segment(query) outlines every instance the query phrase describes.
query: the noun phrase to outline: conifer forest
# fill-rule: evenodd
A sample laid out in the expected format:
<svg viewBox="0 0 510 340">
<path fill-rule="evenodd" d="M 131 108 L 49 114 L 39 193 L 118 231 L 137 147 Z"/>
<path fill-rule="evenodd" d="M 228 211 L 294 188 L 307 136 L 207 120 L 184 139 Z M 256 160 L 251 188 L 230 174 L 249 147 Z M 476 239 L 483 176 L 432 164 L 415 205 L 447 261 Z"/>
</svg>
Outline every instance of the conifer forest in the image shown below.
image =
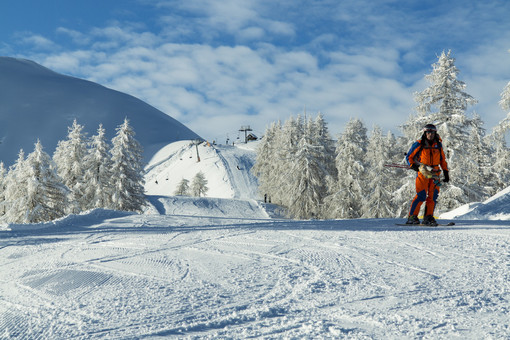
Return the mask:
<svg viewBox="0 0 510 340">
<path fill-rule="evenodd" d="M 370 132 L 360 119 L 352 118 L 338 136 L 331 136 L 321 112 L 314 118 L 307 116 L 290 117 L 285 121 L 273 122 L 266 130 L 258 150 L 256 164 L 252 170 L 259 180 L 260 194 L 269 196 L 272 202 L 286 207 L 290 217 L 304 219 L 312 218 L 333 219 L 400 217 L 408 216 L 410 202 L 416 193 L 414 180 L 416 173 L 405 168 L 387 167 L 388 163 L 406 165 L 405 155 L 414 141 L 420 138 L 426 124 L 434 124 L 441 139 L 449 169 L 451 181 L 441 186 L 435 214 L 451 210 L 467 203 L 482 201 L 507 187 L 510 179 L 510 156 L 505 137 L 510 128 L 510 111 L 490 133 L 486 131 L 481 116 L 475 112 L 468 115 L 466 110 L 476 104 L 477 100 L 465 92 L 466 84 L 458 78 L 459 71 L 450 52 L 443 51 L 432 67 L 432 72 L 424 77 L 430 85 L 422 91 L 414 93 L 415 111 L 398 127 L 403 135 L 397 136 L 391 132 L 385 133 L 377 126 L 372 127 Z M 510 81 L 502 91 L 499 105 L 504 112 L 510 110 Z"/>
<path fill-rule="evenodd" d="M 41 142 L 37 141 L 33 151 L 26 156 L 24 151 L 20 149 L 17 161 L 7 169 L 0 162 L 0 221 L 7 223 L 35 223 L 49 221 L 74 213 L 78 213 L 95 208 L 100 208 L 129 211 L 141 211 L 145 203 L 142 152 L 142 148 L 134 137 L 135 134 L 127 119 L 117 129 L 116 134 L 111 143 L 105 139 L 105 129 L 100 124 L 97 134 L 88 139 L 83 131 L 84 127 L 75 121 L 68 131 L 67 139 L 59 142 L 53 156 L 49 156 L 44 150 Z"/>
</svg>

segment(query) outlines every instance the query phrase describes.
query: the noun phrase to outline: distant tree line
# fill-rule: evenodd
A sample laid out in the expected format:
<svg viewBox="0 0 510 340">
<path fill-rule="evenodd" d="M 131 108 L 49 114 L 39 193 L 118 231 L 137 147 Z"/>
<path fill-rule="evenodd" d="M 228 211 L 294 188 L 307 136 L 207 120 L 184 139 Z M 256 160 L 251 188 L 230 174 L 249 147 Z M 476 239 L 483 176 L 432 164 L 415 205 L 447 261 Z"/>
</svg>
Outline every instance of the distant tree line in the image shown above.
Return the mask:
<svg viewBox="0 0 510 340">
<path fill-rule="evenodd" d="M 207 186 L 208 182 L 203 172 L 199 171 L 193 178 L 190 186 L 189 180 L 183 178 L 179 183 L 176 190 L 175 189 L 174 195 L 179 196 L 190 196 L 197 197 L 206 196 L 206 194 L 209 189 Z"/>
<path fill-rule="evenodd" d="M 257 156 L 253 171 L 259 180 L 261 194 L 269 196 L 273 202 L 286 207 L 289 215 L 294 218 L 365 218 L 402 217 L 407 215 L 410 202 L 414 194 L 414 171 L 385 167 L 389 163 L 404 164 L 404 156 L 413 142 L 421 136 L 423 126 L 429 123 L 435 124 L 445 149 L 451 181 L 441 187 L 438 204 L 439 212 L 453 209 L 464 204 L 483 200 L 508 187 L 510 178 L 510 151 L 506 144 L 505 136 L 510 129 L 510 113 L 487 135 L 480 117 L 476 112 L 469 118 L 465 112 L 468 107 L 477 101 L 464 91 L 466 85 L 457 78 L 458 72 L 450 52 L 442 52 L 430 75 L 425 76 L 431 85 L 422 92 L 415 93 L 416 111 L 400 126 L 403 136 L 397 137 L 390 132 L 384 135 L 378 126 L 374 126 L 370 134 L 360 119 L 352 118 L 334 142 L 321 113 L 314 119 L 307 117 L 291 117 L 283 123 L 275 122 L 267 128 L 257 151 Z M 510 110 L 510 81 L 501 94 L 500 106 L 504 110 Z"/>
<path fill-rule="evenodd" d="M 68 132 L 67 139 L 59 142 L 52 158 L 44 151 L 41 142 L 37 141 L 33 152 L 26 156 L 22 149 L 15 163 L 6 170 L 3 163 L 0 163 L 0 221 L 11 223 L 35 223 L 53 220 L 71 213 L 77 213 L 96 208 L 103 208 L 130 211 L 140 211 L 145 204 L 142 148 L 134 137 L 135 133 L 126 118 L 124 122 L 116 130 L 116 134 L 110 144 L 105 137 L 105 129 L 100 125 L 95 136 L 88 139 L 83 131 L 83 126 L 74 121 Z"/>
</svg>

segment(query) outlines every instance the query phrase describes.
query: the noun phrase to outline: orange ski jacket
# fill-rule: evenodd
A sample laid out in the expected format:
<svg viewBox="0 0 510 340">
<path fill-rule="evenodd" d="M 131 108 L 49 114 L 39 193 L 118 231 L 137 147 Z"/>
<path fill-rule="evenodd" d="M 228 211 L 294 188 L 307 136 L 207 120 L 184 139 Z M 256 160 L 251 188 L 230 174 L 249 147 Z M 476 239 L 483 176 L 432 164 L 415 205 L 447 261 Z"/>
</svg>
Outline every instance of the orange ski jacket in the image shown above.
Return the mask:
<svg viewBox="0 0 510 340">
<path fill-rule="evenodd" d="M 440 165 L 442 170 L 448 171 L 448 168 L 440 137 L 432 142 L 432 145 L 422 145 L 422 140 L 417 140 L 411 147 L 409 151 L 406 156 L 409 167 L 416 163 L 418 165 L 422 164 L 426 165 L 431 166 L 438 171 Z"/>
</svg>

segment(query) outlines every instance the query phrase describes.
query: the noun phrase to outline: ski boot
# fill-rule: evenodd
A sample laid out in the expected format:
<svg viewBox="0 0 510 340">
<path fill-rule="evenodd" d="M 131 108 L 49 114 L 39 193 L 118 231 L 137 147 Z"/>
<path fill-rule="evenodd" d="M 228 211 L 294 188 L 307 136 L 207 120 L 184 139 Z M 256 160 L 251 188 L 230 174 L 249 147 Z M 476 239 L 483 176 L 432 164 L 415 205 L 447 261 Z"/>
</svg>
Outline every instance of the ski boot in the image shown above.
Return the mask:
<svg viewBox="0 0 510 340">
<path fill-rule="evenodd" d="M 438 224 L 433 215 L 427 215 L 424 217 L 423 224 L 430 226 L 437 226 Z"/>
<path fill-rule="evenodd" d="M 416 225 L 420 224 L 420 221 L 416 215 L 410 215 L 407 220 L 406 223 L 407 224 L 412 225 Z"/>
</svg>

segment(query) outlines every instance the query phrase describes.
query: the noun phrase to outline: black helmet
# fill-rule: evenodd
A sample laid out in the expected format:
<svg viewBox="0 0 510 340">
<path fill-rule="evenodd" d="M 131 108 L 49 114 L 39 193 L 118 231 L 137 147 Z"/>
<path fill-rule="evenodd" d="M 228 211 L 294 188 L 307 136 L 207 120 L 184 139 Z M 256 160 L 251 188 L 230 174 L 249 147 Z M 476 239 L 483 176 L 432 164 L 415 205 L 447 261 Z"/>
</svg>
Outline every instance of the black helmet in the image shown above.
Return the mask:
<svg viewBox="0 0 510 340">
<path fill-rule="evenodd" d="M 431 124 L 428 124 L 424 126 L 423 131 L 424 132 L 436 132 L 437 130 L 435 125 Z"/>
</svg>

